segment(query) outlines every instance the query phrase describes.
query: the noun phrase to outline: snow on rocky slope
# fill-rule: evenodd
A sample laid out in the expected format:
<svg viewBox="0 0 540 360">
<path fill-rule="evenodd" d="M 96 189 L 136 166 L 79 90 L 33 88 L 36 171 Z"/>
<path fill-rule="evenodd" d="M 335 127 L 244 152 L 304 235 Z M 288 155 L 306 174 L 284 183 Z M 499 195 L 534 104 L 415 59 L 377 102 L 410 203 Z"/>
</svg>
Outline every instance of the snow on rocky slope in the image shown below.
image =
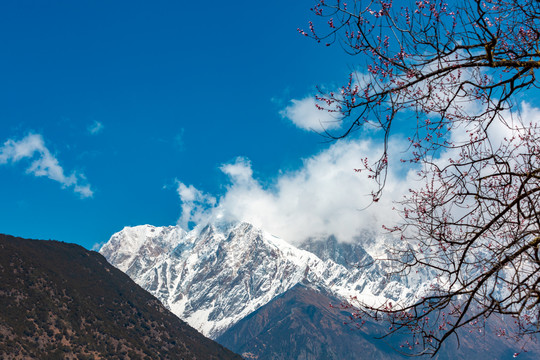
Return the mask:
<svg viewBox="0 0 540 360">
<path fill-rule="evenodd" d="M 322 240 L 308 240 L 298 248 L 247 223 L 209 225 L 187 232 L 177 226 L 165 227 L 155 227 L 148 225 L 128 227 L 113 235 L 100 251 L 110 263 L 125 272 L 138 284 L 161 300 L 167 308 L 206 335 L 214 339 L 240 320 L 297 284 L 302 283 L 315 288 L 321 288 L 341 298 L 356 296 L 364 301 L 382 302 L 388 299 L 394 302 L 408 302 L 427 284 L 425 276 L 403 278 L 388 276 L 380 263 L 376 262 L 360 245 L 340 244 L 332 237 Z"/>
</svg>

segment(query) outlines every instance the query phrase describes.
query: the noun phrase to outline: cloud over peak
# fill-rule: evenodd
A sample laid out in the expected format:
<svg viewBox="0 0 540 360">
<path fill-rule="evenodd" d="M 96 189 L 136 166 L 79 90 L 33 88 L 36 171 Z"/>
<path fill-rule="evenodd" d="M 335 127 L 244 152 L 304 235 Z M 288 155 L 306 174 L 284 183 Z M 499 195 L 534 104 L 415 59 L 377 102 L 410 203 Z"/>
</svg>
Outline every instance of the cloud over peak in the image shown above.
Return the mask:
<svg viewBox="0 0 540 360">
<path fill-rule="evenodd" d="M 392 201 L 399 198 L 406 187 L 393 175 L 387 186 L 387 190 L 379 202 L 365 209 L 371 202 L 371 192 L 375 185 L 365 174 L 355 172 L 363 157 L 370 156 L 375 157 L 379 150 L 377 145 L 369 141 L 339 141 L 320 153 L 304 160 L 303 166 L 296 171 L 280 174 L 270 186 L 264 186 L 254 178 L 251 162 L 244 158 L 238 158 L 231 163 L 223 164 L 220 168 L 229 178 L 229 183 L 224 194 L 218 199 L 180 183 L 178 191 L 182 204 L 181 227 L 189 223 L 202 224 L 219 219 L 249 222 L 290 242 L 301 242 L 307 238 L 334 235 L 341 241 L 352 241 L 365 230 L 380 230 L 383 223 L 390 226 L 395 219 Z"/>
<path fill-rule="evenodd" d="M 204 193 L 191 185 L 188 186 L 177 180 L 177 191 L 182 203 L 181 206 L 182 214 L 178 222 L 181 227 L 187 230 L 192 224 L 197 224 L 202 223 L 206 220 L 211 217 L 211 213 L 216 203 L 216 199 L 214 197 Z"/>
</svg>

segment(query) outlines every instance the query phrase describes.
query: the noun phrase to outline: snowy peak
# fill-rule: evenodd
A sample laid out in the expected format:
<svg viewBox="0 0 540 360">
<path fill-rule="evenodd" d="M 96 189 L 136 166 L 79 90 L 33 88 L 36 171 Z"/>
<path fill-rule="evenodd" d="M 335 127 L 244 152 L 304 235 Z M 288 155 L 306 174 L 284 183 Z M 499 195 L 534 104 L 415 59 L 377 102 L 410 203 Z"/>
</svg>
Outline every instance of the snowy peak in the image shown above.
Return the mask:
<svg viewBox="0 0 540 360">
<path fill-rule="evenodd" d="M 316 256 L 287 245 L 269 237 L 265 233 L 249 224 L 241 223 L 224 233 L 211 226 L 204 228 L 199 234 L 195 242 L 187 248 L 184 241 L 173 251 L 174 255 L 158 266 L 157 271 L 150 272 L 143 276 L 145 284 L 153 283 L 157 285 L 156 292 L 160 295 L 160 299 L 175 312 L 206 334 L 216 336 L 236 322 L 304 279 L 308 257 L 313 261 L 320 261 Z M 159 275 L 168 273 L 170 277 Z"/>
<path fill-rule="evenodd" d="M 374 264 L 368 253 L 359 244 L 340 244 L 333 236 L 327 239 L 306 241 L 300 249 L 248 223 L 238 223 L 225 226 L 210 224 L 204 227 L 198 227 L 187 233 L 179 227 L 154 227 L 147 225 L 124 229 L 113 235 L 109 241 L 100 251 L 112 264 L 124 271 L 141 286 L 153 294 L 174 313 L 207 336 L 215 338 L 248 315 L 298 284 L 305 284 L 313 288 L 323 289 L 339 298 L 347 298 L 352 295 L 357 296 L 366 301 L 405 300 L 413 297 L 413 291 L 397 279 L 388 278 L 382 269 Z"/>
<path fill-rule="evenodd" d="M 143 262 L 145 266 L 150 266 L 161 256 L 168 253 L 175 247 L 186 232 L 180 228 L 172 226 L 166 227 L 156 227 L 149 225 L 143 225 L 132 227 L 126 227 L 119 232 L 115 233 L 107 243 L 101 248 L 100 253 L 106 257 L 110 263 L 114 264 L 118 268 L 126 273 L 134 266 L 141 266 Z"/>
</svg>

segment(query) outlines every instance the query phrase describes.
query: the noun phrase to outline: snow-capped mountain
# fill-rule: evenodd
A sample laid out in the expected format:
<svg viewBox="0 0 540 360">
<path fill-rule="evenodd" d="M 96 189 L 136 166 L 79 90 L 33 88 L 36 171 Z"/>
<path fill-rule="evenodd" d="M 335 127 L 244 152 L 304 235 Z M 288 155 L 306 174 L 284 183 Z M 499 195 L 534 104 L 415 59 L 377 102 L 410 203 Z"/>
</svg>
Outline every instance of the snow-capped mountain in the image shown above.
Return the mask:
<svg viewBox="0 0 540 360">
<path fill-rule="evenodd" d="M 174 313 L 207 336 L 216 338 L 233 325 L 273 299 L 300 283 L 324 290 L 344 299 L 355 296 L 364 301 L 410 301 L 427 281 L 422 276 L 403 278 L 388 277 L 380 265 L 360 245 L 340 244 L 332 237 L 322 240 L 308 240 L 301 247 L 296 247 L 247 223 L 224 225 L 209 225 L 187 232 L 179 227 L 155 227 L 148 225 L 128 227 L 113 235 L 100 251 L 110 263 L 127 273 L 135 282 L 158 298 Z"/>
</svg>

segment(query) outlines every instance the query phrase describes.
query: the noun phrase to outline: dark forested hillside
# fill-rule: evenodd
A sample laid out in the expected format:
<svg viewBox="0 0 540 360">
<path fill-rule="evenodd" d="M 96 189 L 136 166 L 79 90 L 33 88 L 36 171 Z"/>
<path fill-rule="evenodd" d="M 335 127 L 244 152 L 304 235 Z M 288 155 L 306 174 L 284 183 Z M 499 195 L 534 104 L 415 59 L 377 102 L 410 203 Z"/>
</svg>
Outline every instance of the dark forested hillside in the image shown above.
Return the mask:
<svg viewBox="0 0 540 360">
<path fill-rule="evenodd" d="M 96 359 L 241 359 L 237 355 L 203 336 L 170 312 L 155 298 L 137 285 L 126 275 L 112 266 L 99 254 L 85 249 L 77 245 L 52 241 L 28 240 L 0 234 L 0 358 L 75 359 Z"/>
</svg>

